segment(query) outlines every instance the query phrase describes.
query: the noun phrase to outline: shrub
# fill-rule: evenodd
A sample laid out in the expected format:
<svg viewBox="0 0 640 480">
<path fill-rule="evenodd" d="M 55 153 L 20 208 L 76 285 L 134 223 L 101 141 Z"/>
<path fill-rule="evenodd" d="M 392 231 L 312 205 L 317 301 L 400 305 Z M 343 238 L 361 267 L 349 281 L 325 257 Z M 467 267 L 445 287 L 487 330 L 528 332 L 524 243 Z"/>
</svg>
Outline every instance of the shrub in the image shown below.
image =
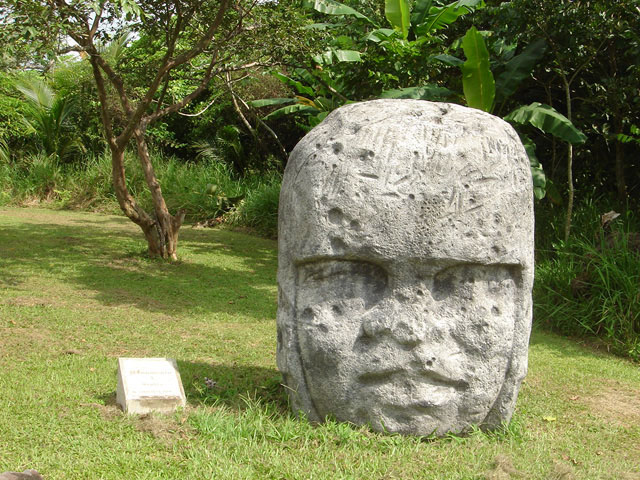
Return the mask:
<svg viewBox="0 0 640 480">
<path fill-rule="evenodd" d="M 537 324 L 567 335 L 590 336 L 601 338 L 613 352 L 640 360 L 640 255 L 639 251 L 637 221 L 630 210 L 611 232 L 602 232 L 596 236 L 583 236 L 558 246 L 555 257 L 537 264 L 534 291 L 534 317 Z"/>
<path fill-rule="evenodd" d="M 257 186 L 248 189 L 246 197 L 237 206 L 227 217 L 228 222 L 234 225 L 251 227 L 263 235 L 273 238 L 277 236 L 278 213 L 279 197 L 281 185 L 281 176 L 278 174 L 272 174 L 262 181 Z"/>
</svg>

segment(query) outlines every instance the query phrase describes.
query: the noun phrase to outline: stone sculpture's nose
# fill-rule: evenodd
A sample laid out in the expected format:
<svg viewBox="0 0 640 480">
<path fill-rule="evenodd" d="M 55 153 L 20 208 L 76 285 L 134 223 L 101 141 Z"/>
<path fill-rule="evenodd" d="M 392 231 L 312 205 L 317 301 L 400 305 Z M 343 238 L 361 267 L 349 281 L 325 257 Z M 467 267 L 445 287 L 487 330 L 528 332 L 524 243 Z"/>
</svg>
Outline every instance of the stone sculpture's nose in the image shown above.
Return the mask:
<svg viewBox="0 0 640 480">
<path fill-rule="evenodd" d="M 406 346 L 416 346 L 424 341 L 427 331 L 427 322 L 426 313 L 416 311 L 412 308 L 400 308 L 392 304 L 388 304 L 380 308 L 374 309 L 364 320 L 362 324 L 363 331 L 366 336 L 373 338 L 379 338 L 385 336 L 389 336 L 399 343 Z"/>
</svg>

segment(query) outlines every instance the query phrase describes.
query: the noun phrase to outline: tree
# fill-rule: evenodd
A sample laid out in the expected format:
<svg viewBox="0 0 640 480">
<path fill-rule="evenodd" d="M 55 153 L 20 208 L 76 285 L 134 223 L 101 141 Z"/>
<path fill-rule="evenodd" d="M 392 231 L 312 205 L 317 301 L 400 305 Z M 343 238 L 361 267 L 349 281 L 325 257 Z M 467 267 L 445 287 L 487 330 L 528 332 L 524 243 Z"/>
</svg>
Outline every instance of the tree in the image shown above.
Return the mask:
<svg viewBox="0 0 640 480">
<path fill-rule="evenodd" d="M 47 31 L 55 40 L 67 36 L 73 43 L 65 50 L 76 50 L 90 63 L 100 105 L 100 115 L 112 161 L 112 178 L 117 199 L 124 214 L 140 227 L 147 239 L 149 255 L 170 259 L 177 259 L 178 233 L 186 213 L 180 210 L 173 216 L 168 210 L 149 154 L 148 128 L 161 118 L 179 111 L 204 92 L 215 77 L 272 61 L 280 52 L 268 51 L 260 41 L 261 32 L 273 27 L 273 22 L 282 18 L 282 13 L 274 12 L 276 4 L 245 0 L 101 0 L 94 2 L 83 0 L 0 0 L 0 6 L 13 17 L 9 27 L 26 29 L 26 37 L 39 35 L 38 31 Z M 139 67 L 145 82 L 132 83 L 125 61 L 113 55 L 103 46 L 131 31 L 154 47 L 153 52 Z M 125 150 L 134 143 L 153 204 L 153 212 L 146 212 L 128 190 L 124 158 Z M 278 49 L 278 44 L 273 42 L 267 45 Z"/>
<path fill-rule="evenodd" d="M 590 135 L 587 143 L 579 150 L 567 144 L 565 168 L 567 199 L 564 238 L 568 238 L 571 228 L 576 176 L 574 170 L 579 166 L 583 177 L 599 187 L 607 183 L 614 183 L 622 205 L 626 201 L 627 189 L 622 144 L 617 138 L 638 119 L 637 107 L 632 100 L 637 97 L 637 81 L 640 47 L 640 27 L 640 0 L 622 0 L 615 2 L 600 0 L 576 0 L 568 2 L 550 2 L 542 0 L 511 0 L 491 9 L 491 28 L 508 41 L 527 44 L 539 37 L 544 38 L 548 46 L 545 56 L 535 74 L 537 85 L 530 85 L 530 91 L 543 89 L 547 98 L 546 103 L 563 112 L 570 121 Z M 555 177 L 556 142 L 552 146 L 551 174 Z M 616 155 L 610 155 L 609 146 L 613 142 Z M 615 157 L 615 167 L 611 167 L 611 157 Z M 613 182 L 607 181 L 607 177 L 614 177 Z M 634 169 L 626 169 L 627 176 Z"/>
</svg>

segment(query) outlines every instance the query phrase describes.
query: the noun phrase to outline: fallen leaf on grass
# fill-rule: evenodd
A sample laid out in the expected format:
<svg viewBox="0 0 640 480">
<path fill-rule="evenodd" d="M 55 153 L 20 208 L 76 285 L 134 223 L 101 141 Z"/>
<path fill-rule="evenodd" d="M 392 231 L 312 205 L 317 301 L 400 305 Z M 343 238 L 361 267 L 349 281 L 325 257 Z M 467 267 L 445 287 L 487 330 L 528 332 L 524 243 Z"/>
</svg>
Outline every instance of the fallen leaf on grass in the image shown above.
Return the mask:
<svg viewBox="0 0 640 480">
<path fill-rule="evenodd" d="M 546 416 L 542 417 L 543 421 L 548 422 L 555 422 L 557 420 L 556 417 L 550 416 Z"/>
</svg>

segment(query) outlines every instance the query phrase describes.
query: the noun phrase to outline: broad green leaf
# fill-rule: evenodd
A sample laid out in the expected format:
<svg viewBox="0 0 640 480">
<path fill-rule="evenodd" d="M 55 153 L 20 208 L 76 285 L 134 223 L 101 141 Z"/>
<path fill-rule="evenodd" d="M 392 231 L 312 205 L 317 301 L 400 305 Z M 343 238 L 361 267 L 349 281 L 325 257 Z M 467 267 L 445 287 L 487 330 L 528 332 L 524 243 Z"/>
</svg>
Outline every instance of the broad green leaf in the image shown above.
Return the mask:
<svg viewBox="0 0 640 480">
<path fill-rule="evenodd" d="M 425 20 L 432 6 L 433 0 L 417 0 L 411 14 L 410 20 L 412 26 L 416 26 L 422 24 Z"/>
<path fill-rule="evenodd" d="M 377 29 L 370 32 L 364 39 L 372 41 L 376 43 L 387 40 L 391 37 L 398 34 L 396 30 L 383 28 L 381 29 Z"/>
<path fill-rule="evenodd" d="M 316 55 L 312 57 L 315 62 L 321 65 L 332 65 L 335 59 L 338 63 L 341 62 L 358 62 L 362 60 L 360 52 L 354 50 L 350 50 L 336 49 L 331 48 L 323 53 Z"/>
<path fill-rule="evenodd" d="M 562 140 L 572 144 L 580 144 L 586 142 L 587 136 L 574 126 L 571 121 L 551 107 L 534 101 L 531 105 L 519 107 L 503 118 L 509 122 L 524 125 L 531 125 L 539 129 L 543 132 L 554 136 Z"/>
<path fill-rule="evenodd" d="M 297 93 L 313 96 L 314 92 L 313 88 L 304 85 L 300 82 L 292 79 L 280 73 L 275 72 L 273 75 L 284 83 L 296 89 Z"/>
<path fill-rule="evenodd" d="M 326 30 L 337 28 L 341 25 L 338 24 L 324 23 L 315 23 L 313 24 L 307 25 L 303 27 L 303 29 L 308 30 L 317 30 L 321 31 Z"/>
<path fill-rule="evenodd" d="M 432 58 L 440 61 L 450 66 L 460 67 L 464 64 L 463 60 L 458 58 L 451 55 L 443 54 L 439 55 L 437 55 L 433 57 Z"/>
<path fill-rule="evenodd" d="M 333 52 L 339 63 L 340 62 L 358 62 L 362 60 L 361 53 L 357 51 L 353 50 L 336 50 Z"/>
<path fill-rule="evenodd" d="M 322 97 L 317 97 L 314 102 L 314 106 L 320 110 L 324 112 L 329 112 L 336 108 L 336 106 L 332 100 L 328 98 Z"/>
<path fill-rule="evenodd" d="M 498 101 L 504 100 L 514 93 L 518 85 L 531 74 L 533 68 L 543 55 L 546 48 L 546 43 L 544 39 L 539 39 L 526 47 L 523 52 L 509 60 L 505 66 L 505 70 L 496 79 L 496 96 Z"/>
<path fill-rule="evenodd" d="M 472 12 L 474 10 L 483 9 L 485 6 L 485 1 L 483 0 L 460 0 L 456 3 L 458 8 L 465 7 L 469 8 Z"/>
<path fill-rule="evenodd" d="M 455 95 L 454 92 L 446 88 L 433 85 L 425 85 L 420 87 L 414 87 L 383 91 L 380 96 L 382 98 L 393 98 L 416 99 L 428 100 L 439 99 Z"/>
<path fill-rule="evenodd" d="M 318 54 L 312 57 L 314 61 L 318 64 L 323 65 L 332 65 L 333 63 L 333 53 L 331 49 L 328 50 L 320 54 Z"/>
<path fill-rule="evenodd" d="M 425 21 L 416 28 L 417 35 L 426 35 L 433 31 L 445 28 L 452 23 L 456 21 L 459 17 L 472 12 L 475 10 L 484 6 L 484 0 L 461 0 L 442 7 L 431 7 L 429 13 Z"/>
<path fill-rule="evenodd" d="M 372 24 L 374 23 L 369 18 L 352 8 L 334 0 L 311 0 L 305 3 L 305 7 L 310 7 L 321 13 L 332 15 L 342 15 L 353 16 L 357 18 L 365 20 Z"/>
<path fill-rule="evenodd" d="M 482 36 L 475 27 L 471 27 L 467 32 L 463 38 L 462 43 L 463 50 L 467 59 L 461 67 L 463 75 L 463 90 L 468 107 L 476 108 L 487 112 L 491 111 L 495 95 L 495 82 L 490 69 L 489 54 Z"/>
<path fill-rule="evenodd" d="M 407 0 L 385 0 L 385 16 L 394 29 L 402 34 L 403 39 L 407 39 L 410 25 L 409 6 Z"/>
<path fill-rule="evenodd" d="M 264 120 L 275 119 L 281 117 L 285 115 L 296 113 L 315 114 L 319 113 L 319 110 L 313 107 L 307 105 L 299 104 L 295 104 L 284 107 L 273 112 L 263 118 Z"/>
<path fill-rule="evenodd" d="M 536 145 L 528 136 L 520 133 L 519 135 L 529 159 L 532 178 L 534 195 L 536 199 L 540 200 L 546 196 L 546 184 L 547 183 L 546 176 L 536 154 Z"/>
<path fill-rule="evenodd" d="M 247 102 L 252 106 L 256 108 L 267 106 L 279 105 L 291 103 L 295 102 L 295 99 L 291 98 L 270 98 L 266 99 L 260 99 Z"/>
</svg>

